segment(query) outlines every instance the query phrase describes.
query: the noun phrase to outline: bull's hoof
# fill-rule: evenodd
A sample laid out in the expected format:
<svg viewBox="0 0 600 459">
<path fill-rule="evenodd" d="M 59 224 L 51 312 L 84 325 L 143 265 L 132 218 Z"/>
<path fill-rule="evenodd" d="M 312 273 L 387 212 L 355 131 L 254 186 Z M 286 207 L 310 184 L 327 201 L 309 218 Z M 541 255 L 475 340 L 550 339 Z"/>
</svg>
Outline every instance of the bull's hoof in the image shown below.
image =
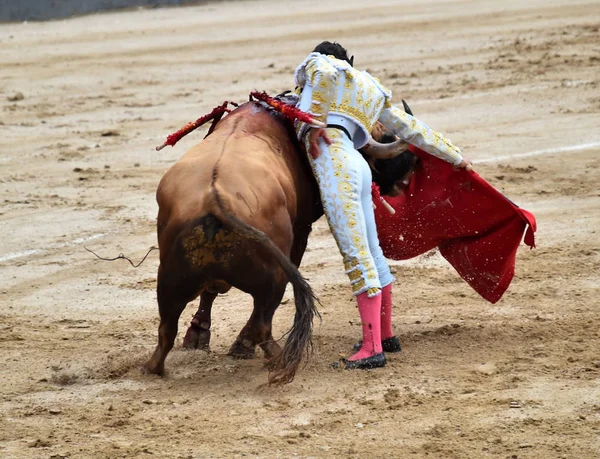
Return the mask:
<svg viewBox="0 0 600 459">
<path fill-rule="evenodd" d="M 228 355 L 235 358 L 240 359 L 251 359 L 255 357 L 255 347 L 249 340 L 246 339 L 242 340 L 236 340 L 229 350 Z"/>
<path fill-rule="evenodd" d="M 188 329 L 184 338 L 183 343 L 183 348 L 188 349 L 209 350 L 209 346 L 210 342 L 211 334 L 210 330 L 202 329 L 193 325 L 191 325 Z"/>
<path fill-rule="evenodd" d="M 269 359 L 265 358 L 264 365 L 269 371 L 273 371 L 278 368 L 279 358 L 277 357 Z"/>
<path fill-rule="evenodd" d="M 140 368 L 141 373 L 145 375 L 157 375 L 162 377 L 166 376 L 165 375 L 164 365 L 156 365 L 151 361 L 149 362 L 148 362 Z"/>
<path fill-rule="evenodd" d="M 261 344 L 260 345 L 264 353 L 265 359 L 271 361 L 276 360 L 281 355 L 282 351 L 281 347 L 275 342 L 275 341 L 271 340 Z"/>
</svg>

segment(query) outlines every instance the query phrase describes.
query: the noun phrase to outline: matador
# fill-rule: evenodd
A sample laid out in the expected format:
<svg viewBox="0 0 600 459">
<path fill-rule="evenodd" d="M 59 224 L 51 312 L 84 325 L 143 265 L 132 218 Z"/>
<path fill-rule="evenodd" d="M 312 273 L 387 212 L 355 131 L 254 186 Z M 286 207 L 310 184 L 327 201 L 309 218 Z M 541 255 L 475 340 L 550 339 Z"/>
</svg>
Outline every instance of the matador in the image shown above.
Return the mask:
<svg viewBox="0 0 600 459">
<path fill-rule="evenodd" d="M 466 167 L 470 162 L 462 157 L 461 151 L 446 138 L 403 110 L 393 105 L 391 92 L 369 73 L 354 68 L 346 50 L 339 43 L 323 42 L 314 49 L 296 70 L 294 78 L 299 96 L 298 107 L 327 125 L 327 128 L 315 128 L 303 123 L 296 123 L 297 135 L 306 148 L 314 175 L 318 183 L 325 216 L 343 259 L 345 270 L 356 298 L 361 319 L 363 339 L 359 351 L 342 362 L 346 369 L 361 369 L 383 367 L 386 363 L 385 352 L 400 351 L 400 343 L 392 331 L 392 284 L 394 280 L 379 244 L 375 223 L 371 191 L 372 174 L 368 164 L 358 150 L 366 145 L 373 126 L 378 121 L 400 138 L 439 158 L 459 167 Z"/>
</svg>

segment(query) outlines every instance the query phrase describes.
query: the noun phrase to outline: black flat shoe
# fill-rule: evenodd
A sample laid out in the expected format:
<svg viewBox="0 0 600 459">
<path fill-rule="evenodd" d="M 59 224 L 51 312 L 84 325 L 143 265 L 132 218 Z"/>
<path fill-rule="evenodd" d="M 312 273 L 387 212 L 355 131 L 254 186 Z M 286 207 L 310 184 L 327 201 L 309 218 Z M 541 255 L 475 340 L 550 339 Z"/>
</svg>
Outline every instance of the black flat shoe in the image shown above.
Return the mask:
<svg viewBox="0 0 600 459">
<path fill-rule="evenodd" d="M 352 361 L 345 359 L 340 359 L 340 361 L 332 364 L 332 368 L 357 369 L 370 369 L 384 367 L 386 363 L 385 353 L 381 353 L 365 358 Z"/>
<path fill-rule="evenodd" d="M 390 353 L 396 353 L 401 351 L 401 345 L 397 336 L 393 336 L 382 341 L 382 351 Z M 359 351 L 362 346 L 362 340 L 355 344 L 353 348 L 355 351 Z"/>
</svg>

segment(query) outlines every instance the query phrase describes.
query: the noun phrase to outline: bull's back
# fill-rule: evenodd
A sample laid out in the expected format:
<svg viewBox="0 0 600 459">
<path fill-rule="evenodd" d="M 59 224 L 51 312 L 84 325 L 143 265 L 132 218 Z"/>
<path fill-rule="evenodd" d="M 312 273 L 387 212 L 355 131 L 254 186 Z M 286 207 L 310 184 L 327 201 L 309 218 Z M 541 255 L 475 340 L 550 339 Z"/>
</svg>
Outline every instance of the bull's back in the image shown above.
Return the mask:
<svg viewBox="0 0 600 459">
<path fill-rule="evenodd" d="M 284 206 L 294 215 L 296 206 L 294 188 L 294 181 L 285 162 L 265 150 L 263 142 L 252 137 L 232 135 L 220 155 L 212 145 L 202 143 L 192 149 L 166 173 L 159 185 L 157 192 L 157 200 L 160 210 L 167 210 L 171 218 L 180 216 L 197 217 L 206 210 L 216 210 L 204 208 L 213 204 L 212 194 L 218 193 L 228 208 L 245 221 L 250 221 L 263 213 L 266 217 L 275 207 Z"/>
<path fill-rule="evenodd" d="M 213 215 L 218 219 L 223 206 L 242 220 L 271 237 L 285 253 L 289 250 L 287 241 L 292 238 L 292 227 L 297 211 L 296 185 L 298 181 L 297 158 L 289 158 L 296 153 L 286 132 L 266 112 L 253 116 L 242 113 L 241 117 L 230 115 L 221 122 L 216 130 L 199 144 L 193 147 L 165 174 L 158 187 L 157 198 L 159 209 L 158 223 L 159 245 L 171 245 L 180 231 L 189 231 L 189 223 L 197 221 L 207 215 Z"/>
</svg>

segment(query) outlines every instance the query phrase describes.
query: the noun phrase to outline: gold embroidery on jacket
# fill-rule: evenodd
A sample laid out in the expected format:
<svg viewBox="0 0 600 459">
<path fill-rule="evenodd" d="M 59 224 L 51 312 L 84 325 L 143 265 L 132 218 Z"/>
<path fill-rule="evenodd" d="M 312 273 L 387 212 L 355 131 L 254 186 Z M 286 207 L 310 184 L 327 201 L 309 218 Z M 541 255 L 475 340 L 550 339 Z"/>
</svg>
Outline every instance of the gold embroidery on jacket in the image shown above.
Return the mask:
<svg viewBox="0 0 600 459">
<path fill-rule="evenodd" d="M 327 220 L 332 232 L 335 237 L 344 259 L 345 272 L 350 280 L 351 287 L 354 294 L 360 294 L 372 288 L 379 283 L 378 273 L 367 246 L 367 242 L 364 236 L 365 230 L 356 217 L 357 213 L 357 207 L 362 205 L 352 184 L 353 174 L 347 169 L 348 157 L 342 143 L 342 135 L 338 129 L 327 129 L 328 135 L 333 142 L 323 154 L 327 154 L 331 158 L 326 170 L 319 168 L 313 160 L 311 163 L 320 189 Z"/>
</svg>

